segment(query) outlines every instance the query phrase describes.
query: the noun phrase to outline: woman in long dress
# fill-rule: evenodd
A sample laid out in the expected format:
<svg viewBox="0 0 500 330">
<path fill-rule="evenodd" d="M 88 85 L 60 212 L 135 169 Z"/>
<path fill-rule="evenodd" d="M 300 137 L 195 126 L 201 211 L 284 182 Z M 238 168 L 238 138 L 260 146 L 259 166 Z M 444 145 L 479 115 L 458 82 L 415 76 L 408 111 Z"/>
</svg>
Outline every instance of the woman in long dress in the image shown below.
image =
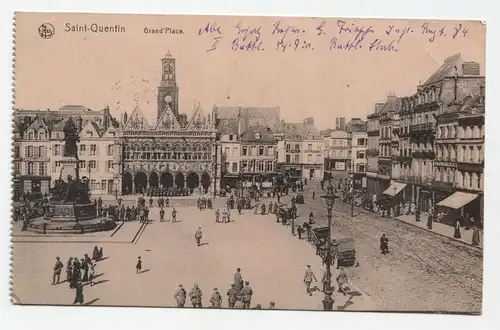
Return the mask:
<svg viewBox="0 0 500 330">
<path fill-rule="evenodd" d="M 456 222 L 454 234 L 454 238 L 460 239 L 461 237 L 460 226 L 460 222 L 457 220 Z"/>
<path fill-rule="evenodd" d="M 480 233 L 478 228 L 474 226 L 473 230 L 472 241 L 472 245 L 474 246 L 478 246 L 480 243 Z"/>
</svg>

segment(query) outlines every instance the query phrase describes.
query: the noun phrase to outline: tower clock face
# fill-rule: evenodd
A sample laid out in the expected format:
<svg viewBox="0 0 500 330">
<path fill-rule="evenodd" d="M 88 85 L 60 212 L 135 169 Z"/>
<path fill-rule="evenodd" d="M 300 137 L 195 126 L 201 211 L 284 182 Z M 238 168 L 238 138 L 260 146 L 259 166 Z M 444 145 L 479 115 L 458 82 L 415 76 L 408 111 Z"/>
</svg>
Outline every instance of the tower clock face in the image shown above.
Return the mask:
<svg viewBox="0 0 500 330">
<path fill-rule="evenodd" d="M 164 100 L 166 101 L 164 102 L 171 103 L 172 101 L 172 97 L 168 94 L 166 94 Z"/>
</svg>

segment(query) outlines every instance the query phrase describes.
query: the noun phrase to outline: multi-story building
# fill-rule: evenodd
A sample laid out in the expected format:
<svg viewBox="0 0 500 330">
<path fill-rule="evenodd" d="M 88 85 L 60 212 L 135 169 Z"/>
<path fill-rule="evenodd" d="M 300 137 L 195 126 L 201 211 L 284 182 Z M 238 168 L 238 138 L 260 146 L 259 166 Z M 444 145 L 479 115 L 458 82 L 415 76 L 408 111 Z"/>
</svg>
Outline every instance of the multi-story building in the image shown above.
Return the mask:
<svg viewBox="0 0 500 330">
<path fill-rule="evenodd" d="M 283 123 L 280 131 L 284 134 L 284 144 L 285 148 L 284 152 L 285 158 L 284 163 L 279 165 L 283 170 L 285 175 L 293 178 L 314 180 L 316 179 L 321 180 L 323 177 L 324 159 L 323 150 L 324 140 L 316 129 L 312 120 L 307 120 L 303 123 Z"/>
<path fill-rule="evenodd" d="M 176 62 L 169 52 L 161 61 L 161 78 L 157 98 L 158 102 L 157 117 L 151 126 L 139 107 L 135 108 L 129 117 L 126 111 L 122 116 L 117 145 L 114 153 L 116 157 L 115 161 L 121 165 L 119 181 L 120 192 L 125 194 L 146 192 L 148 188 L 165 187 L 189 188 L 192 192 L 196 188 L 203 188 L 204 192 L 212 191 L 220 186 L 220 152 L 216 142 L 217 135 L 216 126 L 216 119 L 214 113 L 205 116 L 199 106 L 195 107 L 193 116 L 189 120 L 185 114 L 179 113 L 178 102 L 179 90 L 176 80 Z"/>
<path fill-rule="evenodd" d="M 349 154 L 350 141 L 348 132 L 337 130 L 330 130 L 322 131 L 322 135 L 324 143 L 324 151 L 323 155 L 325 160 L 324 165 L 325 170 L 324 179 L 332 179 L 340 183 L 347 183 L 349 176 L 349 163 L 350 159 Z"/>
<path fill-rule="evenodd" d="M 64 126 L 69 118 L 79 123 L 79 130 L 84 145 L 87 138 L 83 127 L 91 127 L 102 134 L 118 124 L 114 118 L 110 115 L 109 108 L 98 111 L 91 110 L 83 106 L 70 105 L 54 110 L 49 109 L 44 110 L 16 109 L 14 115 L 14 194 L 16 198 L 28 193 L 41 194 L 49 193 L 50 189 L 54 182 L 60 175 L 60 171 L 56 165 L 61 165 L 55 161 L 62 157 L 63 151 Z M 102 180 L 112 178 L 112 173 L 99 179 L 102 186 Z M 97 190 L 97 184 L 93 192 L 102 193 L 102 189 Z M 107 186 L 110 181 L 105 181 Z M 106 143 L 111 143 L 112 139 Z"/>
<path fill-rule="evenodd" d="M 367 126 L 365 122 L 358 118 L 353 118 L 346 126 L 346 130 L 349 135 L 349 144 L 350 148 L 349 151 L 350 165 L 349 170 L 351 174 L 352 183 L 352 187 L 357 190 L 361 190 L 362 188 L 366 188 L 366 172 L 367 160 L 366 156 L 368 135 L 367 134 Z"/>
<path fill-rule="evenodd" d="M 222 187 L 236 188 L 239 180 L 246 180 L 247 185 L 252 184 L 254 177 L 257 182 L 263 179 L 266 180 L 275 176 L 276 166 L 276 136 L 274 137 L 273 146 L 273 154 L 268 154 L 272 151 L 267 148 L 271 145 L 269 133 L 275 133 L 280 125 L 280 111 L 279 107 L 254 107 L 220 106 L 215 105 L 213 109 L 217 119 L 217 131 L 219 135 L 219 143 L 221 148 L 222 158 L 221 162 L 223 178 Z M 254 158 L 248 153 L 252 152 L 252 145 L 258 146 L 259 145 L 265 146 L 264 151 L 266 155 L 259 155 L 260 149 L 255 152 Z M 263 130 L 263 134 L 264 138 L 256 141 L 249 130 L 255 129 L 257 133 Z M 259 171 L 259 165 L 257 161 L 263 161 L 263 166 L 269 170 Z M 274 161 L 272 166 L 268 165 L 270 160 Z M 254 169 L 254 159 L 257 165 Z M 244 164 L 245 168 L 240 167 Z"/>
<path fill-rule="evenodd" d="M 244 185 L 248 186 L 260 183 L 264 186 L 271 186 L 274 178 L 276 177 L 276 162 L 275 158 L 276 144 L 273 131 L 270 127 L 256 126 L 250 126 L 242 133 L 240 138 L 241 144 L 241 152 L 240 169 Z"/>
<path fill-rule="evenodd" d="M 398 133 L 399 125 L 399 115 L 398 113 L 401 107 L 401 98 L 394 95 L 389 95 L 379 117 L 380 128 L 379 143 L 378 176 L 377 178 L 383 193 L 385 191 L 390 187 L 393 162 L 394 161 L 399 149 Z"/>
<path fill-rule="evenodd" d="M 441 67 L 422 84 L 417 87 L 417 91 L 413 96 L 402 98 L 402 109 L 400 115 L 399 142 L 399 154 L 397 158 L 397 164 L 394 164 L 392 176 L 403 184 L 402 192 L 404 199 L 415 201 L 421 211 L 428 211 L 435 202 L 443 199 L 450 195 L 449 185 L 444 185 L 434 180 L 435 176 L 434 163 L 435 154 L 434 141 L 436 129 L 436 122 L 435 115 L 450 105 L 459 102 L 470 95 L 479 95 L 481 87 L 484 83 L 484 77 L 480 76 L 479 63 L 465 62 L 459 54 L 447 58 Z"/>
<path fill-rule="evenodd" d="M 482 223 L 483 219 L 484 195 L 484 140 L 485 132 L 484 128 L 485 122 L 484 93 L 479 96 L 471 96 L 444 109 L 436 115 L 437 126 L 435 142 L 436 158 L 434 162 L 434 181 L 448 188 L 450 196 L 442 200 L 436 200 L 438 206 L 447 207 L 455 215 L 460 215 L 467 218 L 474 217 L 478 223 Z"/>
<path fill-rule="evenodd" d="M 219 135 L 219 141 L 221 152 L 221 167 L 222 165 L 221 187 L 225 189 L 228 188 L 237 188 L 237 184 L 239 180 L 240 174 L 241 148 L 238 119 L 220 119 L 217 124 L 217 131 Z"/>
<path fill-rule="evenodd" d="M 367 116 L 367 151 L 366 149 L 367 163 L 366 173 L 367 181 L 367 193 L 370 198 L 374 195 L 378 196 L 385 190 L 380 184 L 378 177 L 379 144 L 380 136 L 380 124 L 379 119 L 381 110 L 385 107 L 385 103 L 376 103 L 375 108 L 373 113 Z"/>
</svg>

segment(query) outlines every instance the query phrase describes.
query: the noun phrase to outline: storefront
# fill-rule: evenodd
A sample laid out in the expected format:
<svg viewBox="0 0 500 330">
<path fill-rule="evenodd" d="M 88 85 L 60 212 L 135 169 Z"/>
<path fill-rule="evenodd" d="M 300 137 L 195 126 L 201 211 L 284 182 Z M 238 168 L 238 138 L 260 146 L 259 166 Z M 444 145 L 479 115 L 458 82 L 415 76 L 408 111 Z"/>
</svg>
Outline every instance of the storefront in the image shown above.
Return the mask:
<svg viewBox="0 0 500 330">
<path fill-rule="evenodd" d="M 466 225 L 472 216 L 475 220 L 475 224 L 481 226 L 482 222 L 482 213 L 481 209 L 482 203 L 482 196 L 476 193 L 461 191 L 455 191 L 452 195 L 436 204 L 436 206 L 446 209 L 448 214 L 444 219 L 447 224 L 454 225 L 458 219 L 462 225 Z"/>
</svg>

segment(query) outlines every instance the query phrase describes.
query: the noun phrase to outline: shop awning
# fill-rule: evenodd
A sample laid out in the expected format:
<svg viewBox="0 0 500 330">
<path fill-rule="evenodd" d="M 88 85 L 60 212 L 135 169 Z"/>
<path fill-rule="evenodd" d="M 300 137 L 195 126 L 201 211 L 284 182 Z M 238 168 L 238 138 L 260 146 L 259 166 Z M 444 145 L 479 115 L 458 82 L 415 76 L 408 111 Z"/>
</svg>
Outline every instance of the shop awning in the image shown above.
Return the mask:
<svg viewBox="0 0 500 330">
<path fill-rule="evenodd" d="M 389 188 L 382 193 L 391 196 L 395 196 L 400 192 L 406 187 L 406 184 L 398 182 L 392 182 Z"/>
<path fill-rule="evenodd" d="M 459 209 L 472 201 L 479 196 L 477 194 L 461 192 L 456 192 L 450 196 L 442 201 L 436 204 L 437 206 L 441 206 L 448 207 L 454 209 Z"/>
</svg>

